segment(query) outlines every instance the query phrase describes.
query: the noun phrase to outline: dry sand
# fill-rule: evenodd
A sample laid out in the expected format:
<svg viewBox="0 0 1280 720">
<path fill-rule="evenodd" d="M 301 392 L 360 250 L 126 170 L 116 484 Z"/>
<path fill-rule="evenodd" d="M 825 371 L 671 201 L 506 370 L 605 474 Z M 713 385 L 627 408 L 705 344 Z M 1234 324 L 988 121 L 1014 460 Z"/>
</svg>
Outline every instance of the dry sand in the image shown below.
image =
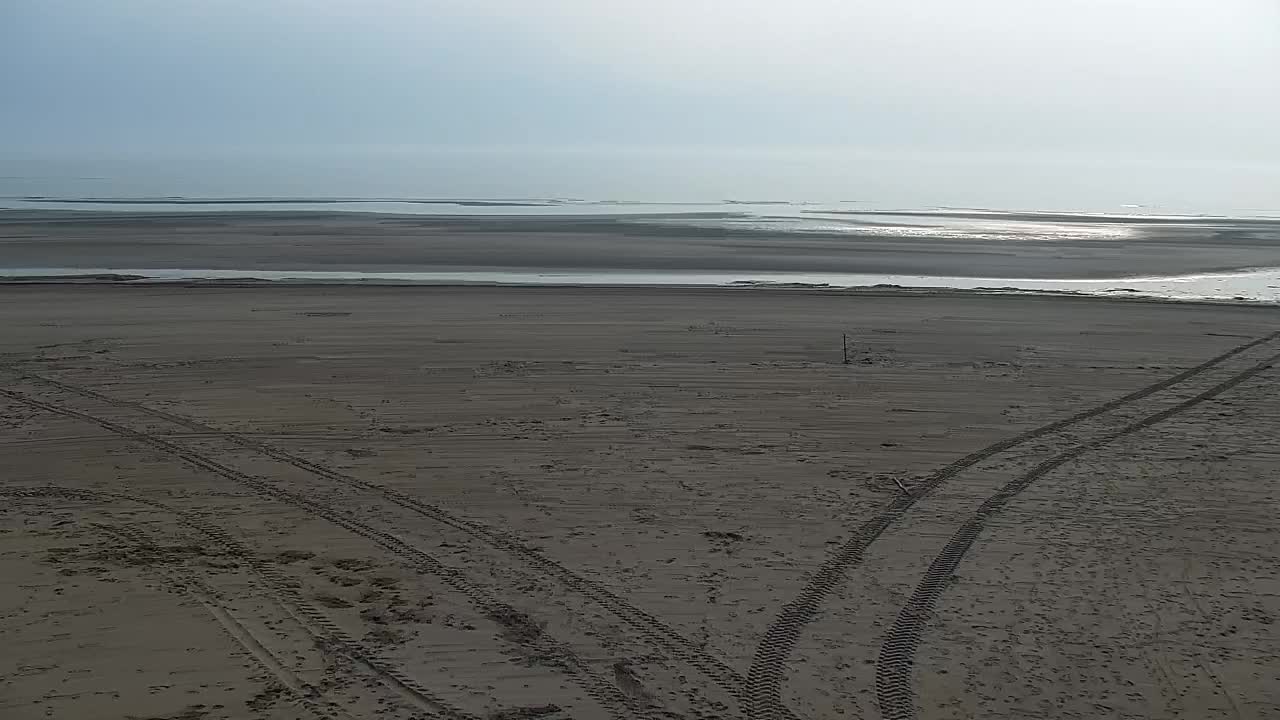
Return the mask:
<svg viewBox="0 0 1280 720">
<path fill-rule="evenodd" d="M 263 287 L 0 287 L 0 705 L 5 720 L 44 718 L 734 718 L 1259 718 L 1280 716 L 1279 373 L 1276 310 L 1057 298 L 723 290 Z M 853 363 L 840 364 L 840 332 L 851 333 Z"/>
</svg>

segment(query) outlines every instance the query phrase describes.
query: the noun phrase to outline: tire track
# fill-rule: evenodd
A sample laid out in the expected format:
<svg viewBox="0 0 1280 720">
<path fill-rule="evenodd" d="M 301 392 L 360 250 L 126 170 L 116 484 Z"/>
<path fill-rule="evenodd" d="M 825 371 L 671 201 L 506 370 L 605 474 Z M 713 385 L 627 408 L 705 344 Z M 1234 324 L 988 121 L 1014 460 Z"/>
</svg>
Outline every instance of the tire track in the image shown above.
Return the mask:
<svg viewBox="0 0 1280 720">
<path fill-rule="evenodd" d="M 155 567 L 151 569 L 162 575 L 189 597 L 195 600 L 209 613 L 222 629 L 252 660 L 264 673 L 274 677 L 279 684 L 287 689 L 293 701 L 323 720 L 351 720 L 351 716 L 330 702 L 328 707 L 317 699 L 324 696 L 319 690 L 294 674 L 241 623 L 224 607 L 216 601 L 214 592 L 193 576 L 178 570 Z M 111 526 L 93 523 L 96 528 L 141 548 L 157 548 L 154 542 L 139 529 L 125 526 Z"/>
<path fill-rule="evenodd" d="M 990 518 L 1001 511 L 1013 498 L 1038 479 L 1084 454 L 1105 446 L 1120 438 L 1148 428 L 1186 411 L 1251 379 L 1271 368 L 1280 358 L 1277 354 L 1178 404 L 1060 453 L 1038 464 L 1028 472 L 1011 481 L 986 500 L 956 532 L 932 562 L 924 577 L 900 612 L 881 647 L 876 670 L 877 703 L 885 720 L 914 720 L 916 714 L 912 677 L 914 655 L 920 644 L 924 626 L 963 558 L 986 527 Z"/>
<path fill-rule="evenodd" d="M 179 525 L 193 529 L 221 546 L 228 555 L 244 562 L 258 575 L 268 595 L 326 651 L 344 656 L 432 717 L 443 717 L 458 720 L 480 720 L 476 716 L 456 708 L 424 687 L 379 654 L 352 637 L 320 610 L 307 602 L 278 568 L 260 558 L 220 528 L 188 513 L 150 499 L 124 494 L 66 488 L 57 485 L 9 489 L 0 488 L 0 496 L 38 498 L 58 497 L 97 501 L 109 499 L 126 501 L 154 508 L 173 515 Z"/>
<path fill-rule="evenodd" d="M 551 638 L 533 618 L 498 600 L 459 571 L 389 533 L 378 530 L 326 505 L 288 491 L 234 469 L 189 448 L 88 413 L 45 402 L 11 390 L 0 388 L 0 396 L 51 413 L 84 421 L 177 458 L 191 466 L 226 478 L 261 496 L 296 507 L 370 540 L 406 560 L 419 571 L 434 575 L 470 601 L 480 614 L 502 627 L 505 639 L 527 649 L 543 664 L 563 671 L 591 697 L 617 719 L 651 714 L 639 707 L 613 684 L 607 681 L 567 646 Z"/>
<path fill-rule="evenodd" d="M 651 614 L 631 604 L 603 586 L 576 573 L 517 538 L 483 524 L 458 517 L 440 507 L 403 492 L 341 472 L 236 433 L 219 429 L 198 420 L 130 401 L 111 397 L 96 391 L 27 372 L 16 368 L 9 370 L 28 380 L 112 405 L 130 408 L 200 433 L 212 434 L 318 477 L 348 486 L 377 493 L 390 502 L 414 513 L 470 535 L 496 549 L 518 558 L 531 567 L 558 581 L 562 586 L 588 599 L 622 620 L 650 644 L 663 650 L 671 657 L 693 668 L 740 701 L 744 701 L 746 678 Z M 795 720 L 795 715 L 781 707 L 781 719 Z"/>
<path fill-rule="evenodd" d="M 755 652 L 746 680 L 745 706 L 747 718 L 777 720 L 785 717 L 781 701 L 781 687 L 788 661 L 803 627 L 815 618 L 822 603 L 845 579 L 848 570 L 861 560 L 863 554 L 874 541 L 920 500 L 963 471 L 998 454 L 1112 411 L 1182 383 L 1238 355 L 1280 338 L 1279 331 L 1238 346 L 1163 380 L 1097 406 L 1081 411 L 1062 419 L 1015 435 L 967 455 L 936 471 L 908 492 L 898 496 L 889 506 L 857 528 L 850 537 L 826 560 L 792 601 L 785 605 L 767 629 Z"/>
</svg>

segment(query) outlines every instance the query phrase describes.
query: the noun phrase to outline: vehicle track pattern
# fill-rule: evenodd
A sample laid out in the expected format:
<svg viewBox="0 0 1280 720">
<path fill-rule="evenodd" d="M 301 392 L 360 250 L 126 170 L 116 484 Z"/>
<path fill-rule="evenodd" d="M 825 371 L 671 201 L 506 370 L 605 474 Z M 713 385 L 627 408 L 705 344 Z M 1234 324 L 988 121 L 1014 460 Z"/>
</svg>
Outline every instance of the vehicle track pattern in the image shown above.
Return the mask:
<svg viewBox="0 0 1280 720">
<path fill-rule="evenodd" d="M 864 552 L 891 526 L 899 520 L 919 501 L 962 472 L 1003 452 L 1064 430 L 1092 418 L 1100 416 L 1185 382 L 1239 355 L 1280 338 L 1280 332 L 1275 332 L 1235 347 L 1170 377 L 1099 405 L 1081 411 L 1059 420 L 1017 434 L 962 457 L 936 471 L 901 495 L 874 517 L 860 525 L 820 567 L 792 601 L 786 604 L 768 627 L 756 650 L 747 677 L 745 696 L 746 716 L 754 720 L 780 720 L 785 717 L 781 700 L 781 687 L 787 671 L 787 663 L 803 628 L 817 617 L 821 604 L 845 580 L 848 570 L 861 560 Z"/>
<path fill-rule="evenodd" d="M 431 717 L 451 718 L 455 720 L 478 720 L 478 716 L 460 710 L 430 691 L 382 656 L 351 636 L 315 606 L 307 602 L 278 568 L 250 551 L 221 528 L 195 515 L 147 498 L 119 493 L 67 488 L 59 486 L 41 486 L 37 487 L 0 488 L 0 496 L 28 498 L 66 498 L 88 501 L 116 500 L 140 504 L 172 515 L 178 524 L 192 529 L 218 544 L 227 555 L 245 563 L 255 572 L 268 595 L 319 644 L 328 652 L 343 655 Z"/>
<path fill-rule="evenodd" d="M 881 648 L 876 666 L 876 692 L 881 714 L 886 720 L 913 720 L 916 716 L 912 678 L 913 659 L 921 641 L 924 628 L 938 601 L 950 583 L 959 564 L 986 527 L 989 520 L 998 513 L 1017 495 L 1038 479 L 1085 454 L 1171 418 L 1250 380 L 1273 367 L 1280 358 L 1277 354 L 1180 403 L 1087 442 L 1078 445 L 1045 460 L 1007 484 L 987 499 L 969 519 L 963 523 L 932 562 L 921 581 L 900 611 Z"/>
<path fill-rule="evenodd" d="M 514 640 L 543 662 L 564 672 L 603 708 L 617 719 L 651 714 L 647 708 L 640 707 L 564 644 L 552 638 L 530 617 L 494 597 L 459 571 L 393 535 L 365 524 L 340 511 L 311 499 L 279 488 L 267 482 L 234 469 L 189 448 L 89 413 L 42 401 L 12 390 L 0 388 L 0 395 L 16 402 L 54 414 L 81 420 L 179 459 L 191 466 L 223 477 L 261 496 L 293 506 L 370 540 L 407 561 L 418 570 L 435 576 L 468 600 L 479 613 L 506 629 L 504 635 Z"/>
<path fill-rule="evenodd" d="M 274 677 L 277 683 L 286 689 L 293 703 L 307 709 L 313 715 L 324 720 L 351 720 L 351 716 L 333 703 L 320 702 L 323 696 L 320 690 L 309 684 L 285 667 L 284 663 L 268 649 L 230 612 L 216 600 L 216 593 L 193 575 L 177 569 L 152 568 L 167 579 L 169 583 L 197 602 L 208 612 L 224 631 L 252 660 L 264 673 Z M 126 525 L 109 525 L 92 522 L 92 526 L 107 534 L 121 539 L 139 548 L 157 548 L 156 543 L 142 530 Z"/>
<path fill-rule="evenodd" d="M 438 506 L 403 492 L 341 472 L 236 433 L 220 429 L 198 420 L 131 401 L 115 398 L 93 390 L 11 367 L 10 371 L 28 380 L 105 403 L 133 409 L 200 433 L 212 434 L 313 475 L 341 484 L 380 494 L 391 503 L 472 536 L 498 550 L 518 558 L 530 567 L 555 580 L 568 589 L 593 602 L 622 620 L 650 644 L 665 651 L 669 656 L 695 669 L 739 701 L 743 701 L 746 678 L 653 615 L 628 602 L 603 586 L 576 573 L 517 538 L 483 524 L 458 517 Z M 781 719 L 795 720 L 795 715 L 780 707 Z"/>
</svg>

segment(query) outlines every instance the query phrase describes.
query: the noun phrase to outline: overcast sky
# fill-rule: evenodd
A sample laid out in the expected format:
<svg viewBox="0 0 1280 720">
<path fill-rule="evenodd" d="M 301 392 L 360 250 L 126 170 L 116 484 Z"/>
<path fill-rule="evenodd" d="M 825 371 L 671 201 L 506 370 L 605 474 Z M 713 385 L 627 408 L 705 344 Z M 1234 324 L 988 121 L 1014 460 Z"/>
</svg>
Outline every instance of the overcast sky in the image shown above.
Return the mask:
<svg viewBox="0 0 1280 720">
<path fill-rule="evenodd" d="M 1253 184 L 1280 177 L 1280 2 L 1275 0 L 662 0 L 37 0 L 0 0 L 0 147 L 112 148 L 379 145 L 568 147 L 843 148 L 854 151 L 981 155 L 1204 167 L 1221 174 L 1237 169 Z"/>
</svg>

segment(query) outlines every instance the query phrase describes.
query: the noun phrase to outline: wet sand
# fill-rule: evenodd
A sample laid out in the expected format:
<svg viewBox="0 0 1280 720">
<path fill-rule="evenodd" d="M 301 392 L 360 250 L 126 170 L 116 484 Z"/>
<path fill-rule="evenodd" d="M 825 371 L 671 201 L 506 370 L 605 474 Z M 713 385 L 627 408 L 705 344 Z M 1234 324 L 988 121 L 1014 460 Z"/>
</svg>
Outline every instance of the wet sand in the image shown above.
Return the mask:
<svg viewBox="0 0 1280 720">
<path fill-rule="evenodd" d="M 1277 456 L 1280 452 L 1280 341 L 1274 308 L 957 294 L 658 289 L 42 286 L 0 287 L 0 508 L 0 715 L 6 718 L 566 718 L 1108 717 L 1265 718 L 1280 712 Z M 840 333 L 850 333 L 850 364 L 841 363 Z"/>
<path fill-rule="evenodd" d="M 688 217 L 673 217 L 677 224 L 638 223 L 634 216 L 538 217 L 442 217 L 332 212 L 245 211 L 168 213 L 31 211 L 0 211 L 0 275 L 4 268 L 100 268 L 400 272 L 500 270 L 565 270 L 787 272 L 852 273 L 1003 278 L 1113 278 L 1201 273 L 1280 266 L 1280 220 L 1150 221 L 1082 217 L 1075 224 L 1117 229 L 1122 237 L 1062 236 L 1056 230 L 1020 239 L 894 235 L 858 230 L 857 222 L 884 222 L 873 215 L 845 216 L 845 231 L 826 233 L 687 225 Z M 909 232 L 912 218 L 892 218 Z M 1027 222 L 1031 216 L 1009 215 L 1010 220 Z"/>
</svg>

